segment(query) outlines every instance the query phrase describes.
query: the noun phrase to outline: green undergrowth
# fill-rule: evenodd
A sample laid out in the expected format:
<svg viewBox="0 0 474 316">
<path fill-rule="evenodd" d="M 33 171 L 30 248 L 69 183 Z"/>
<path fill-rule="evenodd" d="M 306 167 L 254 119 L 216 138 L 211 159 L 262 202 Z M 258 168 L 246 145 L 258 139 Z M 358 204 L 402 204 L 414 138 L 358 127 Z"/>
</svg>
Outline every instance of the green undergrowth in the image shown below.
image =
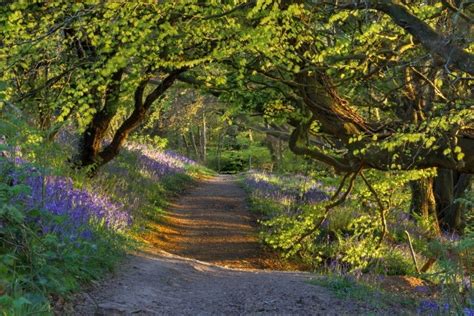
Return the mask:
<svg viewBox="0 0 474 316">
<path fill-rule="evenodd" d="M 361 303 L 373 309 L 375 313 L 382 313 L 397 309 L 397 314 L 403 314 L 413 310 L 416 308 L 416 301 L 413 299 L 386 291 L 374 285 L 357 280 L 348 275 L 345 276 L 333 274 L 319 276 L 310 282 L 311 284 L 321 286 L 328 289 L 338 298 L 355 302 Z"/>
<path fill-rule="evenodd" d="M 0 234 L 0 315 L 45 315 L 70 313 L 69 297 L 87 284 L 99 280 L 115 269 L 128 252 L 142 246 L 139 237 L 151 222 L 160 221 L 169 200 L 181 192 L 198 178 L 213 173 L 198 165 L 187 166 L 183 171 L 153 178 L 138 164 L 138 154 L 124 149 L 119 157 L 101 169 L 94 178 L 90 178 L 86 171 L 72 168 L 66 157 L 72 157 L 73 149 L 66 144 L 48 141 L 45 134 L 32 128 L 20 120 L 0 117 L 0 135 L 6 136 L 8 143 L 0 144 Z M 80 226 L 74 235 L 64 229 L 68 227 L 67 215 L 55 215 L 42 204 L 30 205 L 24 199 L 34 191 L 30 185 L 18 183 L 16 179 L 28 179 L 37 173 L 44 179 L 48 177 L 70 179 L 72 186 L 69 190 L 80 192 L 90 192 L 122 207 L 132 217 L 132 225 L 126 228 L 114 229 L 108 228 L 106 221 L 91 221 Z M 47 199 L 50 191 L 45 191 L 43 198 Z M 15 158 L 21 158 L 21 162 L 13 162 Z"/>
<path fill-rule="evenodd" d="M 353 189 L 344 202 L 330 209 L 325 216 L 326 206 L 330 205 L 329 197 L 337 190 L 338 178 L 322 171 L 309 175 L 273 174 L 255 171 L 245 175 L 241 182 L 247 192 L 250 209 L 260 217 L 261 241 L 287 259 L 300 260 L 319 273 L 329 275 L 319 281 L 342 295 L 358 297 L 362 300 L 370 299 L 378 289 L 372 285 L 368 287 L 349 277 L 354 275 L 401 276 L 412 277 L 437 289 L 438 293 L 436 299 L 426 295 L 426 302 L 420 301 L 421 310 L 429 313 L 447 305 L 447 311 L 454 312 L 465 309 L 471 311 L 474 306 L 474 292 L 472 288 L 472 268 L 474 261 L 474 236 L 469 212 L 466 230 L 463 236 L 444 234 L 438 237 L 433 230 L 434 222 L 431 218 L 424 219 L 410 213 L 410 194 L 407 183 L 415 176 L 406 172 L 393 173 L 390 179 L 378 172 L 366 172 L 366 178 L 385 207 L 384 214 L 387 232 L 381 241 L 383 229 L 379 204 L 373 193 L 361 179 L 356 179 Z M 437 258 L 425 273 L 418 273 L 412 258 L 407 233 L 409 233 L 419 269 L 433 258 Z M 472 195 L 466 194 L 461 202 L 472 206 Z M 327 192 L 327 198 L 322 198 L 317 191 Z M 424 286 L 414 287 L 412 291 L 423 290 Z"/>
<path fill-rule="evenodd" d="M 101 174 L 94 181 L 96 186 L 99 182 L 103 188 L 108 187 L 109 196 L 111 196 L 127 205 L 133 206 L 131 210 L 134 220 L 130 233 L 134 238 L 145 232 L 150 223 L 159 222 L 166 213 L 166 209 L 169 200 L 179 194 L 186 188 L 194 184 L 197 179 L 209 173 L 204 167 L 198 166 L 189 167 L 185 173 L 178 173 L 171 175 L 162 177 L 159 182 L 145 175 L 137 168 L 133 168 L 136 158 L 131 153 L 125 152 L 115 160 L 110 166 L 106 166 Z M 123 178 L 117 170 L 127 171 L 127 177 Z"/>
</svg>

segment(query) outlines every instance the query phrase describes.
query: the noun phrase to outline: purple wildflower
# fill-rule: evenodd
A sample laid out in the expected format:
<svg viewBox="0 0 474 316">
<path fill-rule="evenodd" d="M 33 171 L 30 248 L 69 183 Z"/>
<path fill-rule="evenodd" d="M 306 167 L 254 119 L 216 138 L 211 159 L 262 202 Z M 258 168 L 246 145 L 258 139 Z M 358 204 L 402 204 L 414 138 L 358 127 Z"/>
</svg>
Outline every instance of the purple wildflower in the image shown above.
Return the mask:
<svg viewBox="0 0 474 316">
<path fill-rule="evenodd" d="M 24 205 L 27 210 L 41 209 L 52 215 L 57 217 L 53 220 L 40 219 L 35 216 L 29 219 L 36 222 L 40 227 L 43 233 L 56 233 L 72 239 L 79 237 L 89 238 L 90 234 L 87 230 L 87 224 L 94 222 L 114 230 L 120 230 L 124 229 L 131 224 L 131 218 L 129 214 L 125 209 L 124 205 L 112 201 L 108 198 L 97 193 L 88 191 L 84 189 L 78 189 L 73 187 L 72 179 L 66 177 L 52 176 L 43 176 L 36 169 L 25 162 L 21 162 L 22 167 L 20 171 L 16 170 L 9 172 L 15 184 L 23 184 L 30 187 L 30 193 L 23 193 L 16 197 L 16 200 Z"/>
<path fill-rule="evenodd" d="M 425 286 L 417 286 L 413 289 L 417 292 L 422 293 L 428 293 L 429 291 L 429 287 Z"/>
<path fill-rule="evenodd" d="M 313 184 L 307 188 L 302 193 L 301 188 L 304 183 L 312 181 L 306 177 L 301 175 L 297 175 L 293 177 L 285 176 L 272 176 L 262 173 L 252 172 L 245 178 L 245 185 L 251 189 L 259 197 L 272 200 L 279 202 L 287 202 L 293 204 L 298 204 L 302 203 L 307 204 L 313 204 L 329 199 L 328 195 L 320 189 L 322 183 L 318 182 Z M 292 185 L 288 188 L 272 183 L 271 178 L 275 178 L 275 182 L 286 183 L 291 183 Z"/>
<path fill-rule="evenodd" d="M 165 176 L 180 173 L 184 173 L 187 165 L 193 165 L 197 163 L 185 157 L 171 151 L 160 151 L 143 144 L 131 143 L 125 147 L 130 151 L 138 155 L 137 156 L 142 171 L 155 180 L 158 180 Z"/>
<path fill-rule="evenodd" d="M 433 313 L 438 311 L 439 310 L 439 306 L 437 302 L 432 300 L 425 300 L 421 301 L 417 309 L 418 313 Z"/>
</svg>

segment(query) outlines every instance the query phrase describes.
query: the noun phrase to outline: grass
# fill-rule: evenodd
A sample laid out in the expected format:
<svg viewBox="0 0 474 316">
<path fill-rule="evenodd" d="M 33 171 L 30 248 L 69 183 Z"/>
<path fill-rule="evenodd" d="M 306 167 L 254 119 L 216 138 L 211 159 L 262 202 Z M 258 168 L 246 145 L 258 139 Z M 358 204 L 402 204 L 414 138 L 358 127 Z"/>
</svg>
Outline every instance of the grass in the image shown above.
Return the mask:
<svg viewBox="0 0 474 316">
<path fill-rule="evenodd" d="M 22 157 L 40 170 L 71 179 L 74 188 L 96 193 L 124 206 L 133 217 L 133 225 L 128 229 L 120 231 L 111 230 L 104 226 L 104 220 L 88 223 L 86 229 L 92 234 L 87 238 L 64 235 L 53 232 L 45 233 L 42 227 L 47 223 L 54 226 L 62 226 L 66 217 L 53 215 L 47 210 L 31 209 L 16 200 L 16 196 L 27 193 L 27 188 L 11 185 L 9 172 L 23 167 L 12 164 L 12 168 L 0 169 L 0 315 L 50 315 L 58 311 L 55 303 L 59 298 L 67 300 L 70 295 L 86 284 L 99 279 L 116 268 L 127 252 L 143 245 L 140 237 L 150 223 L 160 221 L 165 213 L 167 201 L 181 192 L 198 177 L 211 176 L 212 172 L 198 165 L 187 166 L 182 169 L 172 156 L 169 161 L 178 165 L 164 166 L 168 161 L 161 161 L 159 157 L 149 157 L 148 161 L 155 158 L 155 163 L 148 165 L 141 165 L 139 154 L 124 149 L 119 157 L 104 167 L 95 178 L 91 179 L 82 172 L 70 169 L 64 157 L 68 155 L 68 147 L 52 143 L 43 146 L 42 138 L 38 136 L 38 145 L 25 147 L 27 143 L 18 130 L 4 131 L 9 136 L 10 144 L 4 146 L 3 151 L 12 148 L 18 152 L 23 150 L 28 154 Z M 151 168 L 159 168 L 163 165 L 166 174 L 158 176 Z M 27 128 L 25 134 L 37 133 Z M 9 163 L 6 158 L 1 158 L 4 162 Z M 29 174 L 28 168 L 22 173 Z"/>
<path fill-rule="evenodd" d="M 249 181 L 241 180 L 249 195 L 249 203 L 251 210 L 264 217 L 261 228 L 261 236 L 265 243 L 290 258 L 300 258 L 315 270 L 329 275 L 320 278 L 315 282 L 332 290 L 337 297 L 364 302 L 375 308 L 383 308 L 400 307 L 413 309 L 415 302 L 419 303 L 418 309 L 426 312 L 438 310 L 440 306 L 449 306 L 448 311 L 471 310 L 474 302 L 472 298 L 472 277 L 466 277 L 466 273 L 472 265 L 472 256 L 466 255 L 473 250 L 473 238 L 468 233 L 456 242 L 444 237 L 436 244 L 436 239 L 426 237 L 430 225 L 424 226 L 407 214 L 407 203 L 410 197 L 402 185 L 391 197 L 394 207 L 387 214 L 387 220 L 390 236 L 382 244 L 378 243 L 381 227 L 375 204 L 367 198 L 366 187 L 357 183 L 345 204 L 331 210 L 322 226 L 303 238 L 299 239 L 325 209 L 316 203 L 313 207 L 307 203 L 295 203 L 289 207 L 285 203 L 285 194 L 306 183 L 301 176 L 281 176 L 269 174 L 248 174 Z M 384 290 L 375 282 L 366 283 L 352 277 L 361 273 L 364 280 L 374 275 L 379 275 L 389 282 L 397 282 L 404 278 L 419 278 L 410 256 L 404 231 L 410 232 L 418 259 L 426 262 L 427 258 L 438 258 L 437 262 L 425 276 L 433 286 L 438 288 L 439 295 L 433 297 L 426 293 L 414 293 L 415 287 L 410 289 L 401 285 L 394 288 L 383 282 L 382 286 L 387 287 L 388 291 Z M 326 190 L 331 188 L 332 183 L 323 183 L 322 188 Z M 378 177 L 371 180 L 379 184 L 386 179 Z M 467 197 L 461 202 L 471 205 L 473 200 Z M 318 176 L 312 179 L 323 179 Z"/>
<path fill-rule="evenodd" d="M 379 312 L 391 310 L 398 308 L 406 309 L 406 312 L 416 309 L 416 300 L 403 296 L 387 292 L 382 289 L 370 284 L 365 283 L 350 276 L 336 275 L 329 274 L 321 276 L 309 282 L 312 284 L 328 288 L 338 299 L 350 300 L 364 303 Z M 399 310 L 398 312 L 403 312 Z"/>
</svg>

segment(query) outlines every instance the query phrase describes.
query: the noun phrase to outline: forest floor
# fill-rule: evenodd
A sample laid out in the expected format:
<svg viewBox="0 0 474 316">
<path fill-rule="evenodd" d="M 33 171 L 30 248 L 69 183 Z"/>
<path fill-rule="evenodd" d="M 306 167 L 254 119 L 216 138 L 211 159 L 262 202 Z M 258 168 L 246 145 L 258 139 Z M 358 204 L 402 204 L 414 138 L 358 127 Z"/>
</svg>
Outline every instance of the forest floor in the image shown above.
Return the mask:
<svg viewBox="0 0 474 316">
<path fill-rule="evenodd" d="M 308 272 L 300 271 L 301 266 L 283 261 L 276 255 L 262 248 L 258 238 L 256 217 L 247 209 L 245 192 L 239 187 L 234 176 L 221 175 L 210 179 L 203 180 L 171 205 L 168 216 L 162 223 L 155 223 L 151 233 L 145 237 L 149 246 L 141 252 L 131 255 L 113 276 L 82 295 L 75 308 L 75 315 L 198 315 L 221 314 L 229 315 L 250 314 L 278 314 L 329 315 L 391 313 L 371 305 L 337 298 L 327 289 L 310 283 L 316 276 Z"/>
</svg>

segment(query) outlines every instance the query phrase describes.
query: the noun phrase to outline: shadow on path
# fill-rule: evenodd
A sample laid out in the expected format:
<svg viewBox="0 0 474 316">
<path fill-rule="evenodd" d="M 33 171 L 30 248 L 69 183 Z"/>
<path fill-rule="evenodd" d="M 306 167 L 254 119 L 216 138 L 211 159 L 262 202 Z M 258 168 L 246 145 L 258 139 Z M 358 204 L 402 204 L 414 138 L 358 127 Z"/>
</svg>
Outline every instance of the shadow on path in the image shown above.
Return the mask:
<svg viewBox="0 0 474 316">
<path fill-rule="evenodd" d="M 154 228 L 154 232 L 146 237 L 152 246 L 170 253 L 224 266 L 236 268 L 286 270 L 298 270 L 298 266 L 282 261 L 276 254 L 264 250 L 259 242 L 256 218 L 250 212 L 246 203 L 246 194 L 241 187 L 237 184 L 234 176 L 222 175 L 210 179 L 203 180 L 200 185 L 192 189 L 171 205 L 164 223 L 157 223 Z"/>
</svg>

